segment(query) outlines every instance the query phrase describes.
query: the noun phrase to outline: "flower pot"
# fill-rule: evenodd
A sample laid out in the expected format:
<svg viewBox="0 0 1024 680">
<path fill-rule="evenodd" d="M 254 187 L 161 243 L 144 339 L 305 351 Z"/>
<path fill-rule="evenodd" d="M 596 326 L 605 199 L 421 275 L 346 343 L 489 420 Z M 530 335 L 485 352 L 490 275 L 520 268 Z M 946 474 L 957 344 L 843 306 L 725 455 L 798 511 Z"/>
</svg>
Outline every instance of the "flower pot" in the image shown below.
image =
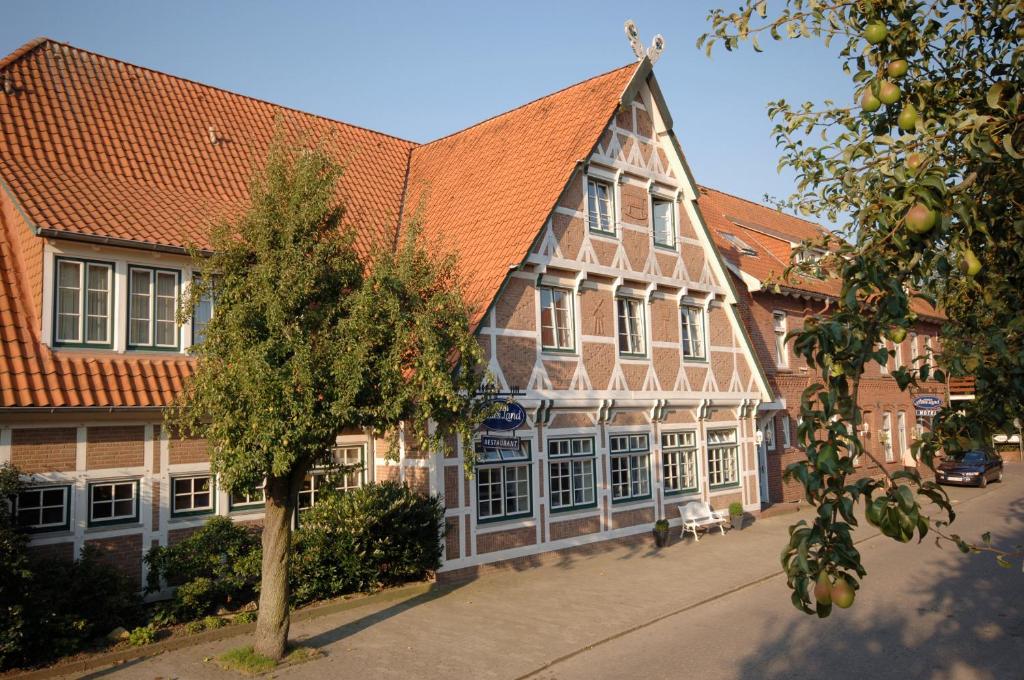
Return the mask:
<svg viewBox="0 0 1024 680">
<path fill-rule="evenodd" d="M 730 515 L 731 524 L 731 528 L 739 530 L 742 530 L 743 527 L 744 517 L 743 515 Z"/>
<path fill-rule="evenodd" d="M 654 528 L 652 532 L 655 541 L 656 547 L 662 547 L 667 544 L 669 535 L 669 529 L 667 528 L 662 529 L 658 528 Z"/>
</svg>

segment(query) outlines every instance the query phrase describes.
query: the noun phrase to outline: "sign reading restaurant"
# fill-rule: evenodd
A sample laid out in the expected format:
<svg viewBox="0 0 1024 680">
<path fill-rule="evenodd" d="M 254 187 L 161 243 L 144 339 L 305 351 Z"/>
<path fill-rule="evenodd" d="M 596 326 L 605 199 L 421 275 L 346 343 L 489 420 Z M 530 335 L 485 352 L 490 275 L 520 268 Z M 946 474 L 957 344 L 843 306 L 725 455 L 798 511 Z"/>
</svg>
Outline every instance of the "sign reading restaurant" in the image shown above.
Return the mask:
<svg viewBox="0 0 1024 680">
<path fill-rule="evenodd" d="M 514 431 L 523 425 L 526 421 L 526 413 L 524 408 L 519 404 L 515 402 L 495 399 L 493 403 L 500 404 L 500 409 L 488 418 L 484 420 L 484 426 L 489 431 Z"/>
</svg>

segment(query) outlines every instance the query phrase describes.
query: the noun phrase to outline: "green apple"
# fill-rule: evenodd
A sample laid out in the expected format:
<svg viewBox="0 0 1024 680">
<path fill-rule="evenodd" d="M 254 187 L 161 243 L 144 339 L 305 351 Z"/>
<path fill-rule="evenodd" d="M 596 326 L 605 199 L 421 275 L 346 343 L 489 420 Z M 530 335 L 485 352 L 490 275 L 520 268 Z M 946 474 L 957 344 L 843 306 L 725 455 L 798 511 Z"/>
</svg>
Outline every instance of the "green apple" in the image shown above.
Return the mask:
<svg viewBox="0 0 1024 680">
<path fill-rule="evenodd" d="M 867 25 L 863 34 L 865 39 L 871 44 L 877 44 L 885 40 L 888 34 L 888 30 L 885 24 L 879 21 L 873 21 Z"/>
<path fill-rule="evenodd" d="M 897 344 L 902 343 L 906 337 L 907 333 L 906 329 L 899 327 L 895 327 L 890 329 L 887 336 L 891 341 Z"/>
<path fill-rule="evenodd" d="M 967 275 L 973 278 L 981 271 L 982 265 L 980 261 L 970 248 L 966 248 L 963 253 L 963 267 Z"/>
</svg>

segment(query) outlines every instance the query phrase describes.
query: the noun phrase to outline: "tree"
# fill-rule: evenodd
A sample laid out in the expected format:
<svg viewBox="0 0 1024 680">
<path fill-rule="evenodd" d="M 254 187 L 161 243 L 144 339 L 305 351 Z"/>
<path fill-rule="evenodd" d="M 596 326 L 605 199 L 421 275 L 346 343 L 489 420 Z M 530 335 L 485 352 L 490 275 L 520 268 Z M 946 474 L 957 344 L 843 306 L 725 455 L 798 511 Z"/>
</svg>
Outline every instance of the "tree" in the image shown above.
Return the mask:
<svg viewBox="0 0 1024 680">
<path fill-rule="evenodd" d="M 7 463 L 0 465 L 0 615 L 5 623 L 0 629 L 0 669 L 4 669 L 20 658 L 24 648 L 25 608 L 25 594 L 31 581 L 27 552 L 28 537 L 17 529 L 7 499 L 15 498 L 24 487 L 18 469 Z"/>
<path fill-rule="evenodd" d="M 210 229 L 211 256 L 195 258 L 202 274 L 183 303 L 182 316 L 187 318 L 203 295 L 215 295 L 217 309 L 195 354 L 195 372 L 167 414 L 169 425 L 187 436 L 205 436 L 210 446 L 211 468 L 227 490 L 265 487 L 266 505 L 262 539 L 263 552 L 255 651 L 276 660 L 285 652 L 289 625 L 288 569 L 291 529 L 298 493 L 311 466 L 329 463 L 329 452 L 338 433 L 347 427 L 395 433 L 403 422 L 409 423 L 408 435 L 426 446 L 441 446 L 450 432 L 470 433 L 480 410 L 473 388 L 479 383 L 480 349 L 469 329 L 469 312 L 459 292 L 454 257 L 433 259 L 420 249 L 418 229 L 411 229 L 398 254 L 385 247 L 377 258 L 363 262 L 354 249 L 354 229 L 342 226 L 343 211 L 335 196 L 342 169 L 323 149 L 290 147 L 278 138 L 271 147 L 264 169 L 251 182 L 249 207 L 237 219 L 219 222 Z"/>
<path fill-rule="evenodd" d="M 794 604 L 804 612 L 829 615 L 828 588 L 857 588 L 865 572 L 853 543 L 854 503 L 864 502 L 868 521 L 896 540 L 923 539 L 930 529 L 965 551 L 992 551 L 1002 566 L 1024 555 L 1019 548 L 994 548 L 985 536 L 975 544 L 945 530 L 955 516 L 943 490 L 913 470 L 847 484 L 855 455 L 867 455 L 858 434 L 857 389 L 866 364 L 886 361 L 890 353 L 878 345 L 885 337 L 899 342 L 916 318 L 909 300 L 924 299 L 945 313 L 941 351 L 893 374 L 904 390 L 930 377 L 975 376 L 976 400 L 942 410 L 911 450 L 916 459 L 933 470 L 937 451 L 954 452 L 990 444 L 993 433 L 1016 431 L 1012 423 L 1024 403 L 1024 158 L 1024 108 L 1021 101 L 1024 31 L 1019 3 L 1012 0 L 790 0 L 771 18 L 765 0 L 745 0 L 737 12 L 711 11 L 711 30 L 697 41 L 710 54 L 716 43 L 731 51 L 747 40 L 760 52 L 759 36 L 820 39 L 838 47 L 838 57 L 851 80 L 852 105 L 774 102 L 768 105 L 783 166 L 796 172 L 798 185 L 786 205 L 839 224 L 840 240 L 819 266 L 842 282 L 839 300 L 793 333 L 796 349 L 822 377 L 804 392 L 798 438 L 807 458 L 786 471 L 803 483 L 807 500 L 819 510 L 812 525 L 794 524 L 783 558 Z M 821 578 L 818 597 L 809 590 Z M 793 264 L 786 274 L 802 271 Z"/>
</svg>

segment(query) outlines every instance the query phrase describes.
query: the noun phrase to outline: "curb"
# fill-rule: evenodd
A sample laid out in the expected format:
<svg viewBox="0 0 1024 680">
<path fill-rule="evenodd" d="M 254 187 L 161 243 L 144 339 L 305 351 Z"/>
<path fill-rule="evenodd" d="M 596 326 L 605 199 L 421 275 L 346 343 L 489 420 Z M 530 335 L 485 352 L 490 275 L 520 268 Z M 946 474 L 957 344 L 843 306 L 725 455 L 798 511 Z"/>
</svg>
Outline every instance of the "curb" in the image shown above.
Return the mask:
<svg viewBox="0 0 1024 680">
<path fill-rule="evenodd" d="M 255 623 L 233 625 L 189 635 L 179 635 L 164 641 L 135 648 L 129 648 L 35 670 L 0 675 L 3 680 L 16 678 L 20 680 L 32 680 L 46 678 L 58 678 L 74 673 L 80 673 L 137 659 L 147 658 L 194 645 L 219 641 L 230 638 L 253 633 L 256 627 Z M 450 588 L 431 582 L 419 582 L 413 584 L 391 588 L 371 594 L 340 599 L 310 606 L 293 612 L 291 622 L 298 622 L 379 603 L 406 601 L 422 595 L 431 594 L 435 597 L 443 595 Z"/>
</svg>

